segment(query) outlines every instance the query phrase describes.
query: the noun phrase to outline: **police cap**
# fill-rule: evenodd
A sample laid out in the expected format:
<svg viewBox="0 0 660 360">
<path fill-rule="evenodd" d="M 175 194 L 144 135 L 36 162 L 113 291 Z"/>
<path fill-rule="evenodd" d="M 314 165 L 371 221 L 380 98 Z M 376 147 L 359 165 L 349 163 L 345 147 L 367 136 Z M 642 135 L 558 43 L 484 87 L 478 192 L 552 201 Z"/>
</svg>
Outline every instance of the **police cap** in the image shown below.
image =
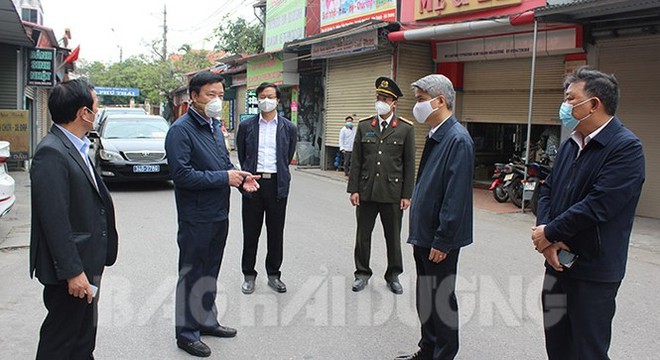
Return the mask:
<svg viewBox="0 0 660 360">
<path fill-rule="evenodd" d="M 376 81 L 375 85 L 377 93 L 387 96 L 393 97 L 395 100 L 403 96 L 403 94 L 397 84 L 391 79 L 387 77 L 379 77 Z"/>
</svg>

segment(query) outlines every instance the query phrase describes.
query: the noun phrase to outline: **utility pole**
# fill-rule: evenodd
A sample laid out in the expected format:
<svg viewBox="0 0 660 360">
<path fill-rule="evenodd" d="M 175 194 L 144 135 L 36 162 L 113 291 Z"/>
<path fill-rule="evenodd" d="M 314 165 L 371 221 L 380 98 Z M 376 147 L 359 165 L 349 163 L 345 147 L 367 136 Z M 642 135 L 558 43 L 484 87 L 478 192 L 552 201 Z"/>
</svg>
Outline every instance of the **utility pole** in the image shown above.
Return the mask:
<svg viewBox="0 0 660 360">
<path fill-rule="evenodd" d="M 162 56 L 162 61 L 166 61 L 167 59 L 167 16 L 166 5 L 164 5 L 163 20 L 163 44 L 162 53 L 161 58 Z"/>
</svg>

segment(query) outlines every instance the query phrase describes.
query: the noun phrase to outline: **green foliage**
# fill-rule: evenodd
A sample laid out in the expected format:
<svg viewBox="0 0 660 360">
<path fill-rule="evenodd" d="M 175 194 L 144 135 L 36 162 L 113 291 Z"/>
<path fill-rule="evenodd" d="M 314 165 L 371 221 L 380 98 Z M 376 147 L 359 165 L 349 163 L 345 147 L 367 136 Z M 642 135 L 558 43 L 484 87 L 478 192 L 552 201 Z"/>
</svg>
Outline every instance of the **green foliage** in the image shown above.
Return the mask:
<svg viewBox="0 0 660 360">
<path fill-rule="evenodd" d="M 222 20 L 220 25 L 214 30 L 212 38 L 217 38 L 218 42 L 215 46 L 215 50 L 221 50 L 233 54 L 255 54 L 263 52 L 263 27 L 259 24 L 250 24 L 243 18 L 230 19 L 230 15 L 226 15 Z"/>
<path fill-rule="evenodd" d="M 119 63 L 105 64 L 98 61 L 83 65 L 78 68 L 78 72 L 90 80 L 94 86 L 140 88 L 140 97 L 134 100 L 139 103 L 143 103 L 147 98 L 152 105 L 167 101 L 168 92 L 186 84 L 184 74 L 190 72 L 208 68 L 213 64 L 206 58 L 206 51 L 193 51 L 188 44 L 187 46 L 182 47 L 185 52 L 178 61 L 162 61 L 158 58 L 150 58 L 144 55 L 131 57 Z M 103 105 L 113 105 L 128 104 L 129 97 L 103 96 L 101 100 Z"/>
</svg>

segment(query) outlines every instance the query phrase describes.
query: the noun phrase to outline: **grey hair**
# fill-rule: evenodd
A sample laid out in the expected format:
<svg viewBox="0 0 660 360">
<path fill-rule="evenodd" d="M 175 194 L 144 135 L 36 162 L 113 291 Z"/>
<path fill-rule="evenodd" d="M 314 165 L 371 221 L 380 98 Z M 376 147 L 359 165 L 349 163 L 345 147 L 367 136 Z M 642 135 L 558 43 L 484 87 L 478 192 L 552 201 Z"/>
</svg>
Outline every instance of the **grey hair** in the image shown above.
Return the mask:
<svg viewBox="0 0 660 360">
<path fill-rule="evenodd" d="M 434 98 L 442 95 L 445 99 L 447 103 L 447 110 L 453 110 L 455 97 L 455 91 L 452 83 L 446 76 L 438 74 L 430 74 L 410 84 L 413 88 L 417 88 L 427 93 Z"/>
</svg>

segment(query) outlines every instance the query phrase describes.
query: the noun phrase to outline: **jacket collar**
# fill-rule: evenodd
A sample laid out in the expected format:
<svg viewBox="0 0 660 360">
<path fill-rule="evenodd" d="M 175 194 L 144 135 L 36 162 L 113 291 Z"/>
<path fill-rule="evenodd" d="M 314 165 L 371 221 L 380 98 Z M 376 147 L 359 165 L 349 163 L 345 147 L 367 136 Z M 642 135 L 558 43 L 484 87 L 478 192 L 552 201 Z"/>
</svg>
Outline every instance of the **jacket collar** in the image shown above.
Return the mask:
<svg viewBox="0 0 660 360">
<path fill-rule="evenodd" d="M 610 122 L 610 123 L 597 134 L 591 141 L 595 141 L 604 147 L 611 141 L 615 134 L 617 134 L 620 129 L 623 125 L 616 115 Z"/>
<path fill-rule="evenodd" d="M 434 133 L 431 138 L 432 139 L 436 142 L 440 142 L 441 140 L 449 130 L 450 129 L 457 123 L 457 120 L 453 114 L 452 114 Z"/>
</svg>

